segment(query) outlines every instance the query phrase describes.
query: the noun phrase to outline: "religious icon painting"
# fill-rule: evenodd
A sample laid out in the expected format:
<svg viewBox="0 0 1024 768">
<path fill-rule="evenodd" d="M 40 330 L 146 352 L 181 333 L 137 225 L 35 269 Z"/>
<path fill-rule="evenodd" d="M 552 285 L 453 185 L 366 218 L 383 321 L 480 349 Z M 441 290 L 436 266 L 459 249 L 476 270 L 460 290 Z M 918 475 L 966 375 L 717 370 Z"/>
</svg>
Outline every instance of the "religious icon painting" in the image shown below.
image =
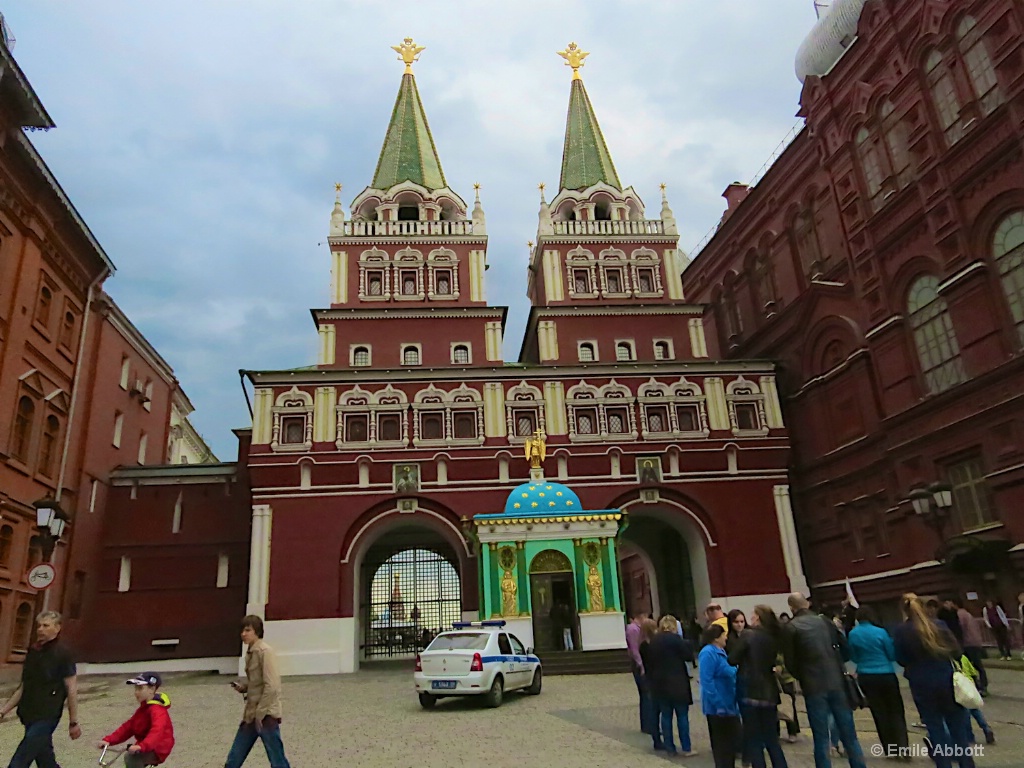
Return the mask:
<svg viewBox="0 0 1024 768">
<path fill-rule="evenodd" d="M 395 493 L 401 494 L 418 493 L 420 489 L 420 469 L 418 464 L 408 463 L 400 463 L 393 466 L 393 481 Z"/>
</svg>

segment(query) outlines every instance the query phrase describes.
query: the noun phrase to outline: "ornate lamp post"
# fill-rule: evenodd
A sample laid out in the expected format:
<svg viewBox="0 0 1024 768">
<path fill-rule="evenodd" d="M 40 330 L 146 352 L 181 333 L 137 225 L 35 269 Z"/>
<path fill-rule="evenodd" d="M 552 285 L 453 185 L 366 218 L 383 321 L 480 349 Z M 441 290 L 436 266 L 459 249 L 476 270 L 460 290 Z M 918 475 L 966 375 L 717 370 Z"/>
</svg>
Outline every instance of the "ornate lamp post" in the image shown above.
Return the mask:
<svg viewBox="0 0 1024 768">
<path fill-rule="evenodd" d="M 50 562 L 57 543 L 59 542 L 69 522 L 68 516 L 61 508 L 58 501 L 48 498 L 44 498 L 34 503 L 37 516 L 36 526 L 39 531 L 42 546 L 43 562 Z"/>
<path fill-rule="evenodd" d="M 936 482 L 926 488 L 920 487 L 913 489 L 908 495 L 915 512 L 923 522 L 934 530 L 941 543 L 945 541 L 945 525 L 951 513 L 953 503 L 951 486 L 946 483 Z"/>
</svg>

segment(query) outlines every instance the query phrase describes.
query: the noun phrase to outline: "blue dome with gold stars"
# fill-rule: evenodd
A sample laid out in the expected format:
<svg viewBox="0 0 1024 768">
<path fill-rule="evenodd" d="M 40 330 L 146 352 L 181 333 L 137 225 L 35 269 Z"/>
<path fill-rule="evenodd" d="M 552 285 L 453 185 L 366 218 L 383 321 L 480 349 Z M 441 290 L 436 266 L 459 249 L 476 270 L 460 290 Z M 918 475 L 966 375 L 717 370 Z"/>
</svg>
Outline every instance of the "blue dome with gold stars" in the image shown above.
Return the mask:
<svg viewBox="0 0 1024 768">
<path fill-rule="evenodd" d="M 553 482 L 541 481 L 526 483 L 519 486 L 510 493 L 505 505 L 505 514 L 522 515 L 553 513 L 577 513 L 582 511 L 582 505 L 576 493 L 563 484 Z"/>
</svg>

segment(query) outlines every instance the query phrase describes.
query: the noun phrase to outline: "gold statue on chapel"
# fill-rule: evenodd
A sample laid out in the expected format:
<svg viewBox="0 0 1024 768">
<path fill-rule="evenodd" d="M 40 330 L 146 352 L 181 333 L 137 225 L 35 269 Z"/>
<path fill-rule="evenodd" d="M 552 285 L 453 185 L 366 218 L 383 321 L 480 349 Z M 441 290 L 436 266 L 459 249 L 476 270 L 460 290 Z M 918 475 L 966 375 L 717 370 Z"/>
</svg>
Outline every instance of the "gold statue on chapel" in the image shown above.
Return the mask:
<svg viewBox="0 0 1024 768">
<path fill-rule="evenodd" d="M 524 448 L 525 457 L 529 463 L 532 469 L 539 469 L 546 457 L 546 435 L 542 429 L 537 429 L 533 434 L 525 439 Z"/>
</svg>

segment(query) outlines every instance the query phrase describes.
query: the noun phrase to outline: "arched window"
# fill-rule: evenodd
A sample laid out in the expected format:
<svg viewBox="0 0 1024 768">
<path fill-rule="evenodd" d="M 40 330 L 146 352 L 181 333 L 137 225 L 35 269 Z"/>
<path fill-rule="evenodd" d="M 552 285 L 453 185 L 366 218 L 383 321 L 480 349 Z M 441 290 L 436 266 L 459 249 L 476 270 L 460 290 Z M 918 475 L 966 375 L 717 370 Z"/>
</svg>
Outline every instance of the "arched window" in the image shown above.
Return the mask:
<svg viewBox="0 0 1024 768">
<path fill-rule="evenodd" d="M 23 395 L 19 400 L 12 432 L 10 452 L 12 456 L 23 463 L 27 461 L 32 434 L 35 405 L 31 398 Z"/>
<path fill-rule="evenodd" d="M 777 299 L 777 295 L 774 270 L 774 266 L 767 254 L 762 254 L 756 261 L 754 267 L 754 285 L 759 311 L 764 312 L 772 307 Z"/>
<path fill-rule="evenodd" d="M 13 544 L 14 530 L 12 526 L 5 524 L 0 529 L 0 567 L 9 567 L 11 553 Z"/>
<path fill-rule="evenodd" d="M 45 419 L 40 447 L 38 470 L 40 474 L 49 477 L 53 477 L 53 466 L 57 451 L 57 445 L 60 428 L 60 423 L 57 417 L 51 414 Z"/>
<path fill-rule="evenodd" d="M 59 343 L 63 346 L 70 349 L 73 346 L 76 321 L 74 313 L 70 311 L 66 311 L 64 316 L 59 339 Z"/>
<path fill-rule="evenodd" d="M 882 189 L 882 184 L 885 176 L 877 145 L 867 127 L 861 127 L 856 136 L 856 143 L 862 169 L 869 198 L 872 202 L 872 207 L 877 208 L 878 199 Z"/>
<path fill-rule="evenodd" d="M 23 602 L 18 606 L 13 629 L 11 646 L 13 651 L 23 652 L 27 651 L 30 643 L 32 626 L 32 605 L 27 602 Z"/>
<path fill-rule="evenodd" d="M 938 50 L 932 49 L 926 60 L 925 69 L 928 86 L 931 91 L 934 104 L 942 127 L 949 142 L 954 143 L 962 137 L 962 125 L 960 121 L 960 112 L 961 106 L 957 95 L 953 78 L 949 68 Z"/>
<path fill-rule="evenodd" d="M 408 346 L 403 349 L 402 361 L 404 365 L 420 365 L 420 352 L 418 347 L 412 346 Z"/>
<path fill-rule="evenodd" d="M 654 346 L 654 354 L 655 360 L 668 360 L 672 359 L 672 355 L 669 343 L 668 341 L 655 341 Z"/>
<path fill-rule="evenodd" d="M 40 288 L 40 291 L 34 320 L 45 327 L 49 327 L 52 302 L 52 291 L 45 285 Z"/>
<path fill-rule="evenodd" d="M 626 341 L 616 342 L 616 361 L 631 361 L 635 359 L 633 348 L 631 343 Z"/>
<path fill-rule="evenodd" d="M 1016 326 L 1020 343 L 1024 346 L 1024 209 L 1011 213 L 1002 220 L 996 230 L 993 240 L 993 255 L 1012 318 Z"/>
<path fill-rule="evenodd" d="M 454 347 L 452 353 L 452 359 L 454 364 L 469 364 L 470 360 L 470 355 L 468 346 L 460 344 Z"/>
<path fill-rule="evenodd" d="M 812 211 L 808 209 L 797 215 L 793 227 L 793 238 L 801 266 L 805 274 L 812 275 L 815 269 L 820 269 L 822 262 L 821 252 Z"/>
<path fill-rule="evenodd" d="M 907 142 L 905 126 L 896 114 L 893 104 L 889 101 L 885 101 L 881 106 L 879 114 L 881 126 L 891 162 L 891 169 L 899 187 L 905 186 L 912 174 L 912 164 Z"/>
<path fill-rule="evenodd" d="M 971 82 L 975 94 L 985 114 L 990 113 L 1002 101 L 994 68 L 983 38 L 974 18 L 966 15 L 957 29 L 958 46 Z"/>
<path fill-rule="evenodd" d="M 946 302 L 937 292 L 939 280 L 933 276 L 925 276 L 918 279 L 911 288 L 908 295 L 908 313 L 918 357 L 928 391 L 933 394 L 941 392 L 965 380 L 966 376 L 959 354 L 959 347 Z"/>
<path fill-rule="evenodd" d="M 579 345 L 578 352 L 579 362 L 593 362 L 595 359 L 595 349 L 593 343 L 585 342 Z"/>
<path fill-rule="evenodd" d="M 733 291 L 730 287 L 723 295 L 723 304 L 726 326 L 725 328 L 727 340 L 738 336 L 742 333 L 742 320 L 737 300 Z"/>
<path fill-rule="evenodd" d="M 354 348 L 353 353 L 353 366 L 369 366 L 371 361 L 369 348 L 364 346 Z"/>
</svg>

